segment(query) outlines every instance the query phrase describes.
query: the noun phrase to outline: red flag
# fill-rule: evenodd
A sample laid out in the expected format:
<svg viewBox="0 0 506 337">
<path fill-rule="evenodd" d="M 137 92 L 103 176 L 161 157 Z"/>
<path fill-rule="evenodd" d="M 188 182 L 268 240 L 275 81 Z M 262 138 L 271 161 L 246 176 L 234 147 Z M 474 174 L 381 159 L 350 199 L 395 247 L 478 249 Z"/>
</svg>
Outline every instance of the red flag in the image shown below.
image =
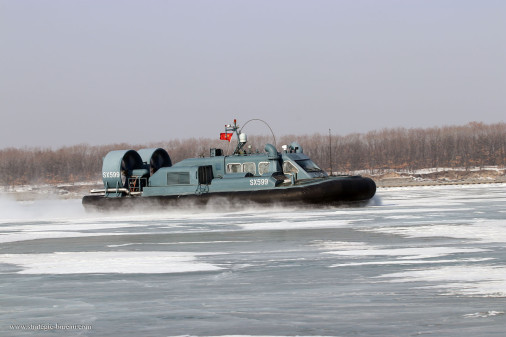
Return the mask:
<svg viewBox="0 0 506 337">
<path fill-rule="evenodd" d="M 230 142 L 233 135 L 233 133 L 220 133 L 220 140 L 226 140 Z"/>
</svg>

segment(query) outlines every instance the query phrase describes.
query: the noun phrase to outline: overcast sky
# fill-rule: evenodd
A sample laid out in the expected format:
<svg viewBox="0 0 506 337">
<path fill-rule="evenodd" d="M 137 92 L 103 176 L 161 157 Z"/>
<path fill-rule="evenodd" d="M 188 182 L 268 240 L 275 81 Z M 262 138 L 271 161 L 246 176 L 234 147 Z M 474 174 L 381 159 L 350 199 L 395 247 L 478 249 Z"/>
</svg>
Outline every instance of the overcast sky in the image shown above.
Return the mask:
<svg viewBox="0 0 506 337">
<path fill-rule="evenodd" d="M 217 138 L 225 125 L 237 117 L 239 124 L 256 117 L 267 121 L 277 135 L 323 133 L 345 134 L 394 127 L 424 127 L 465 124 L 471 121 L 490 123 L 506 121 L 506 1 L 427 0 L 315 1 L 238 0 L 82 1 L 0 0 L 0 148 L 29 146 L 56 147 L 81 143 L 106 144 L 121 142 L 141 143 L 199 136 Z M 269 132 L 261 123 L 250 123 L 244 130 L 251 134 Z"/>
</svg>

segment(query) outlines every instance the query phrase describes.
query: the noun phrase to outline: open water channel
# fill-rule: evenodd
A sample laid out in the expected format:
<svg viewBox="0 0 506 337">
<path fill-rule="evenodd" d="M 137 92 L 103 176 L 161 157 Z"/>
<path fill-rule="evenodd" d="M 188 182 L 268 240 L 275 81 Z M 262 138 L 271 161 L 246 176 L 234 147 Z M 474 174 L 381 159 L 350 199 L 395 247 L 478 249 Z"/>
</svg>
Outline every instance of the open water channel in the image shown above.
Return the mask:
<svg viewBox="0 0 506 337">
<path fill-rule="evenodd" d="M 139 214 L 86 214 L 77 200 L 49 200 L 19 203 L 2 198 L 0 205 L 0 336 L 221 336 L 225 335 L 312 336 L 503 336 L 506 326 L 506 184 L 379 189 L 371 205 L 360 208 L 336 208 L 314 209 L 248 207 L 241 210 L 199 209 Z"/>
</svg>

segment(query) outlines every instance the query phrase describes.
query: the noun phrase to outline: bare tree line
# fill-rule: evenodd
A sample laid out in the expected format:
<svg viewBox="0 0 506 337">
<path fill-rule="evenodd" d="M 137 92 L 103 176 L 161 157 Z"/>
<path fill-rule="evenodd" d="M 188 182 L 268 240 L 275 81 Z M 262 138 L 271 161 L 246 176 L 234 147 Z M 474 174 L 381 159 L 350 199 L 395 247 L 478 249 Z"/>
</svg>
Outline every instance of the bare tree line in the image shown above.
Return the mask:
<svg viewBox="0 0 506 337">
<path fill-rule="evenodd" d="M 326 170 L 342 173 L 359 170 L 365 170 L 372 173 L 380 172 L 387 169 L 406 170 L 440 167 L 461 167 L 466 168 L 493 165 L 504 167 L 506 163 L 506 123 L 486 124 L 474 122 L 463 126 L 452 126 L 410 129 L 402 128 L 385 129 L 361 134 L 357 133 L 343 136 L 323 134 L 303 135 L 286 135 L 277 140 L 277 146 L 295 141 L 302 145 L 305 153 Z M 37 148 L 7 148 L 0 151 L 0 185 L 11 185 L 45 183 L 61 183 L 100 180 L 101 174 L 102 159 L 110 150 L 153 147 L 162 147 L 168 151 L 174 163 L 189 157 L 208 155 L 211 147 L 223 148 L 226 153 L 232 153 L 234 145 L 225 141 L 203 138 L 192 138 L 184 140 L 177 140 L 139 145 L 121 144 L 94 146 L 83 144 L 60 148 L 56 150 Z M 264 143 L 273 143 L 272 136 L 250 136 L 251 151 L 263 152 Z"/>
<path fill-rule="evenodd" d="M 442 127 L 410 129 L 402 128 L 387 129 L 365 133 L 331 137 L 332 163 L 329 162 L 329 150 L 330 146 L 324 147 L 325 142 L 329 143 L 329 139 L 323 135 L 314 135 L 314 142 L 308 141 L 305 151 L 325 168 L 332 166 L 334 171 L 345 172 L 357 170 L 367 170 L 372 173 L 386 169 L 411 170 L 426 168 L 451 167 L 462 167 L 467 169 L 471 167 L 481 167 L 491 165 L 506 166 L 506 123 L 500 123 L 488 125 L 474 122 L 463 126 L 448 126 Z"/>
</svg>

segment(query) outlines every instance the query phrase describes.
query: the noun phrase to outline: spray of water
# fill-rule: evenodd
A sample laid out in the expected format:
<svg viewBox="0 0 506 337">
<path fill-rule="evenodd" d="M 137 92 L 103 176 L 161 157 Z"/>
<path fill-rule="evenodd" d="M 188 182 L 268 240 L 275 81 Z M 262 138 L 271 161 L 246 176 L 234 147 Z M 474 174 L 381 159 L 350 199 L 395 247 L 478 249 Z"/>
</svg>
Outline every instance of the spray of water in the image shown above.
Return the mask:
<svg viewBox="0 0 506 337">
<path fill-rule="evenodd" d="M 80 200 L 76 199 L 61 200 L 53 199 L 41 199 L 29 201 L 17 201 L 5 196 L 0 196 L 0 222 L 16 220 L 42 220 L 75 217 L 81 217 L 86 216 Z"/>
<path fill-rule="evenodd" d="M 38 199 L 30 201 L 17 201 L 7 195 L 0 195 L 0 223 L 31 220 L 42 221 L 78 219 L 87 219 L 122 218 L 127 217 L 131 219 L 137 217 L 143 218 L 147 217 L 154 218 L 194 217 L 207 214 L 215 216 L 218 214 L 243 212 L 248 213 L 289 213 L 300 209 L 327 208 L 333 208 L 337 206 L 330 206 L 290 205 L 273 203 L 269 204 L 258 204 L 237 199 L 213 198 L 203 205 L 196 202 L 187 202 L 180 204 L 161 205 L 157 202 L 149 203 L 144 202 L 140 205 L 127 209 L 126 208 L 105 211 L 87 212 L 83 206 L 80 199 Z M 377 196 L 367 202 L 365 206 L 381 206 L 381 199 Z"/>
<path fill-rule="evenodd" d="M 368 202 L 366 206 L 383 206 L 381 198 L 376 194 Z"/>
</svg>

